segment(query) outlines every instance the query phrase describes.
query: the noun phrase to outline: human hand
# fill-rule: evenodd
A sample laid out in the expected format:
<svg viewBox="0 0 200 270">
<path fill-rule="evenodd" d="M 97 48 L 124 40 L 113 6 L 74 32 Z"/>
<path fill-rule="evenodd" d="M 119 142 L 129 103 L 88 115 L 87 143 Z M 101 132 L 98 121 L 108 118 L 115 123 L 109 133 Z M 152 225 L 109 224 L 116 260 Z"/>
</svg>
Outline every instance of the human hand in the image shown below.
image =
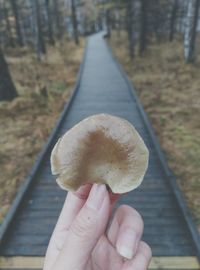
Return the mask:
<svg viewBox="0 0 200 270">
<path fill-rule="evenodd" d="M 119 196 L 108 193 L 105 185 L 94 184 L 93 186 L 89 185 L 82 186 L 76 193 L 69 192 L 68 194 L 58 221 L 53 233 L 48 247 L 44 266 L 44 270 L 139 270 L 146 270 L 151 258 L 151 250 L 149 246 L 140 240 L 143 232 L 143 222 L 141 217 L 135 209 L 125 205 L 121 206 L 117 209 L 110 226 L 106 232 L 106 230 L 114 203 Z"/>
</svg>

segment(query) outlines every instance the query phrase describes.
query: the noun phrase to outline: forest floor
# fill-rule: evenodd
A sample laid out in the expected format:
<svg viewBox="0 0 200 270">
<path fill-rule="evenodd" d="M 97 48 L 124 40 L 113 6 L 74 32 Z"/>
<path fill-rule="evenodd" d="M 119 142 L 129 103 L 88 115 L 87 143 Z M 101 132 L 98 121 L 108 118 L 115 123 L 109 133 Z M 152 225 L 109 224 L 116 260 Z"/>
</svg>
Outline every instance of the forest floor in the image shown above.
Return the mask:
<svg viewBox="0 0 200 270">
<path fill-rule="evenodd" d="M 200 168 L 199 164 L 200 158 L 200 123 L 199 119 L 200 113 L 200 95 L 199 91 L 200 81 L 200 59 L 197 59 L 196 64 L 185 64 L 183 57 L 183 42 L 179 41 L 175 41 L 171 43 L 165 42 L 158 44 L 152 41 L 148 47 L 148 51 L 145 56 L 141 58 L 136 55 L 133 61 L 131 61 L 128 54 L 128 48 L 127 37 L 125 33 L 121 33 L 120 37 L 114 32 L 109 43 L 113 49 L 114 53 L 124 67 L 130 78 L 133 82 L 139 97 L 150 119 L 162 147 L 168 159 L 169 165 L 176 175 L 179 185 L 185 196 L 200 232 Z"/>
<path fill-rule="evenodd" d="M 47 55 L 39 62 L 36 58 L 35 53 L 29 49 L 25 48 L 8 49 L 5 51 L 12 77 L 18 92 L 20 95 L 11 102 L 0 102 L 0 162 L 1 166 L 0 173 L 0 206 L 0 224 L 8 210 L 19 187 L 30 170 L 38 154 L 41 150 L 57 119 L 72 91 L 76 78 L 77 73 L 82 59 L 84 47 L 84 39 L 78 47 L 72 41 L 64 39 L 52 47 L 48 47 Z"/>
</svg>

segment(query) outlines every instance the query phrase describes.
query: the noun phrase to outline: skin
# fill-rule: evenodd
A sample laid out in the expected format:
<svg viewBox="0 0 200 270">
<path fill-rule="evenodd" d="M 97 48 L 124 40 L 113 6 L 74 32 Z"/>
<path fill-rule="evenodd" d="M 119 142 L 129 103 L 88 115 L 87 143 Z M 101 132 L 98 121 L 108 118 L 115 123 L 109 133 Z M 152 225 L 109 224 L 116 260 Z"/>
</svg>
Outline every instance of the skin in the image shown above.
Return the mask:
<svg viewBox="0 0 200 270">
<path fill-rule="evenodd" d="M 143 230 L 143 222 L 139 213 L 134 209 L 126 205 L 120 206 L 116 211 L 111 221 L 111 214 L 113 206 L 119 196 L 108 192 L 105 185 L 94 184 L 82 186 L 76 193 L 69 192 L 65 202 L 56 226 L 53 233 L 48 247 L 44 265 L 44 270 L 131 270 L 146 270 L 150 262 L 152 256 L 150 247 L 145 243 L 141 241 Z M 108 222 L 110 225 L 108 228 Z"/>
</svg>

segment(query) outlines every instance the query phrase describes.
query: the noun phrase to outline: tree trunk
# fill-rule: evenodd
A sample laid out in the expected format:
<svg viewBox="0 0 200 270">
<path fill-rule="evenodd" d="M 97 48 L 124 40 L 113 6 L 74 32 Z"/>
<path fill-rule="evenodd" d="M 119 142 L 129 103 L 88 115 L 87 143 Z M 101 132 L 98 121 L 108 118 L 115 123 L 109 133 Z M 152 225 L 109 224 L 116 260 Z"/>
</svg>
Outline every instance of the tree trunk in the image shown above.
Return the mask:
<svg viewBox="0 0 200 270">
<path fill-rule="evenodd" d="M 127 28 L 129 43 L 129 54 L 132 60 L 134 57 L 134 52 L 135 42 L 134 38 L 133 23 L 133 11 L 134 13 L 133 6 L 133 0 L 127 0 Z"/>
<path fill-rule="evenodd" d="M 6 60 L 5 59 L 2 50 L 0 49 L 0 86 L 0 100 L 5 100 L 9 101 L 13 99 L 17 96 L 17 92 L 11 77 Z"/>
<path fill-rule="evenodd" d="M 61 15 L 59 11 L 58 2 L 58 0 L 55 0 L 53 1 L 54 5 L 54 12 L 55 16 L 56 32 L 57 37 L 59 40 L 62 36 L 62 28 L 61 19 Z"/>
<path fill-rule="evenodd" d="M 36 12 L 36 16 L 37 24 L 38 34 L 37 32 L 38 36 L 37 38 L 38 40 L 37 44 L 38 46 L 38 51 L 43 54 L 47 53 L 46 52 L 46 48 L 43 35 L 42 27 L 40 11 L 40 5 L 38 1 L 39 0 L 34 0 L 35 2 Z"/>
<path fill-rule="evenodd" d="M 46 10 L 47 15 L 48 27 L 48 33 L 49 43 L 52 45 L 56 44 L 55 43 L 53 36 L 53 32 L 52 21 L 50 9 L 49 2 L 49 0 L 45 0 Z"/>
<path fill-rule="evenodd" d="M 170 28 L 169 41 L 172 42 L 174 37 L 175 29 L 176 22 L 178 9 L 178 0 L 174 0 L 173 9 L 172 7 L 172 12 L 170 20 Z"/>
<path fill-rule="evenodd" d="M 200 0 L 196 0 L 194 7 L 194 16 L 192 30 L 191 37 L 190 48 L 190 52 L 189 57 L 190 61 L 194 61 L 195 59 L 195 51 L 196 39 L 197 27 L 199 14 Z"/>
<path fill-rule="evenodd" d="M 6 6 L 4 1 L 4 14 L 6 25 L 6 31 L 8 43 L 9 46 L 14 47 L 14 40 L 12 34 L 11 27 L 9 19 L 9 11 Z"/>
<path fill-rule="evenodd" d="M 139 52 L 140 56 L 142 56 L 146 50 L 147 46 L 147 26 L 148 22 L 147 17 L 147 12 L 148 0 L 141 0 L 141 4 L 140 19 L 140 35 L 139 48 Z"/>
<path fill-rule="evenodd" d="M 74 40 L 77 46 L 78 44 L 79 46 L 79 42 L 78 29 L 77 20 L 76 9 L 76 5 L 75 0 L 71 0 L 71 12 L 72 16 L 73 32 Z"/>
<path fill-rule="evenodd" d="M 198 19 L 199 14 L 200 0 L 190 0 L 188 4 L 185 27 L 184 44 L 184 48 L 185 60 L 187 63 L 196 61 L 195 60 L 195 48 L 196 34 Z"/>
<path fill-rule="evenodd" d="M 111 36 L 111 28 L 110 15 L 110 11 L 108 8 L 106 11 L 106 21 L 107 33 L 107 37 L 110 38 Z"/>
<path fill-rule="evenodd" d="M 30 10 L 31 10 L 30 19 L 31 30 L 32 34 L 32 38 L 36 53 L 38 51 L 37 48 L 38 48 L 37 43 L 38 43 L 37 39 L 38 41 L 38 31 L 37 27 L 36 10 L 35 1 L 33 0 L 29 0 Z M 41 55 L 38 55 L 38 59 L 40 56 Z"/>
<path fill-rule="evenodd" d="M 119 38 L 121 34 L 120 29 L 121 31 L 121 26 L 120 21 L 121 23 L 120 12 L 120 0 L 117 0 L 115 3 L 115 18 L 117 22 L 116 28 L 117 30 L 117 34 Z"/>
<path fill-rule="evenodd" d="M 10 0 L 10 2 L 15 19 L 16 29 L 16 30 L 18 41 L 19 46 L 23 47 L 24 45 L 22 33 L 20 24 L 19 11 L 18 7 L 17 2 L 16 0 Z"/>
</svg>

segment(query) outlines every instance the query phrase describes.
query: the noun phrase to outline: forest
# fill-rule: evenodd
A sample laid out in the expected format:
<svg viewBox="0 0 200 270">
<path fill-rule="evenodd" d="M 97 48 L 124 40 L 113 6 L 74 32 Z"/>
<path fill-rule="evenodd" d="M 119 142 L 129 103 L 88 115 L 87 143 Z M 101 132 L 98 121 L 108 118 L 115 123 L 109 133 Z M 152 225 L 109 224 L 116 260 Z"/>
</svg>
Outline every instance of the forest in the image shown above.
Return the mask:
<svg viewBox="0 0 200 270">
<path fill-rule="evenodd" d="M 191 209 L 196 223 L 200 229 L 200 177 L 199 161 L 200 157 L 200 124 L 199 119 L 200 109 L 199 78 L 200 60 L 199 54 L 200 44 L 199 32 L 200 28 L 200 0 L 0 0 L 0 161 L 1 165 L 0 178 L 1 189 L 0 194 L 0 221 L 5 216 L 19 187 L 28 173 L 47 138 L 72 91 L 83 55 L 88 36 L 101 31 L 106 31 L 106 39 L 116 57 L 128 74 L 149 117 L 170 165 L 177 177 L 179 185 L 185 195 L 187 202 Z"/>
</svg>

